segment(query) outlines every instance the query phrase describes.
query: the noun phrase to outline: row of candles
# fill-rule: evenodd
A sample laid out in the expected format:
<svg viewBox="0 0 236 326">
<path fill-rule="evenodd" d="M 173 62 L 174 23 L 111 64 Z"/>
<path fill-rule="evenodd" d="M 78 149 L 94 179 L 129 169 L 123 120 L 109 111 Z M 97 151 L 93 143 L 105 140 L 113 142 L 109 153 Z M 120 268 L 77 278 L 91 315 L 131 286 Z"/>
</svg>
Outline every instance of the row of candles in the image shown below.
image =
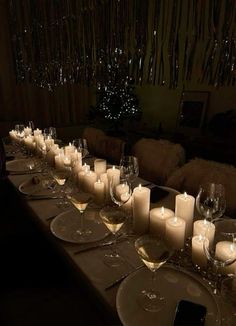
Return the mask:
<svg viewBox="0 0 236 326">
<path fill-rule="evenodd" d="M 175 211 L 162 207 L 150 209 L 150 199 L 151 189 L 140 185 L 134 189 L 132 197 L 122 206 L 128 213 L 133 215 L 133 225 L 135 234 L 143 234 L 149 232 L 153 234 L 167 239 L 170 245 L 176 250 L 180 250 L 184 248 L 186 239 L 191 237 L 192 247 L 192 262 L 202 268 L 206 267 L 207 259 L 203 244 L 206 240 L 210 248 L 214 242 L 215 229 L 215 225 L 206 219 L 194 221 L 194 216 L 195 198 L 187 193 L 175 195 Z M 23 140 L 25 146 L 29 149 L 44 156 L 48 163 L 58 169 L 71 169 L 75 180 L 84 191 L 93 193 L 94 197 L 94 201 L 98 204 L 102 204 L 110 197 L 109 192 L 109 183 L 112 179 L 120 196 L 125 196 L 127 191 L 126 187 L 120 183 L 120 170 L 114 166 L 107 169 L 107 162 L 103 159 L 95 159 L 94 164 L 94 170 L 93 172 L 88 164 L 82 164 L 82 154 L 71 144 L 62 148 L 57 145 L 51 137 L 44 137 L 41 130 L 37 129 L 32 132 L 29 127 L 25 128 Z M 230 258 L 236 254 L 235 246 L 232 246 L 230 241 L 217 243 L 216 250 L 216 256 L 222 259 Z M 227 273 L 230 272 L 236 273 L 236 262 L 227 268 Z M 16 133 L 13 129 L 9 134 L 14 141 L 20 141 Z"/>
</svg>

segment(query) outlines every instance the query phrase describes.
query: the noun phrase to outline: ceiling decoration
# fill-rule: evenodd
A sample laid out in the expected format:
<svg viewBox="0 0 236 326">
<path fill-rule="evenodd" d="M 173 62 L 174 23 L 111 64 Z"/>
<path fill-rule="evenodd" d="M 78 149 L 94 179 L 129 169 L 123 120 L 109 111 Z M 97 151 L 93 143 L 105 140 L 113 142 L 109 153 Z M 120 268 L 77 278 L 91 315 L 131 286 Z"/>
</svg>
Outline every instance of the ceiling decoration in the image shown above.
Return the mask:
<svg viewBox="0 0 236 326">
<path fill-rule="evenodd" d="M 111 70 L 119 69 L 121 78 L 132 78 L 136 85 L 164 85 L 173 89 L 191 80 L 196 82 L 217 87 L 235 85 L 236 77 L 236 4 L 235 0 L 178 0 L 46 0 L 27 0 L 23 1 L 9 0 L 9 8 L 16 77 L 18 82 L 26 81 L 51 90 L 55 87 L 67 83 L 90 85 L 105 85 L 109 79 Z"/>
</svg>

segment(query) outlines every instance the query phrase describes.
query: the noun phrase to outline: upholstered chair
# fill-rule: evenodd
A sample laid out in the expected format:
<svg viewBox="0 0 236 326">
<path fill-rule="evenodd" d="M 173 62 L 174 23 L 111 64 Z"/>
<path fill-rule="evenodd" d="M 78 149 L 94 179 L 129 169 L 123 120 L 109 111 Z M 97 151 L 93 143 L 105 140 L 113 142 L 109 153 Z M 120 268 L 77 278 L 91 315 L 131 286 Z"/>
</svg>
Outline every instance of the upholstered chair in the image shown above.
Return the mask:
<svg viewBox="0 0 236 326">
<path fill-rule="evenodd" d="M 132 154 L 138 158 L 140 172 L 139 173 L 140 177 L 146 179 L 159 185 L 164 185 L 170 175 L 177 169 L 185 163 L 185 151 L 181 145 L 173 143 L 167 140 L 158 140 L 154 139 L 142 138 L 133 145 L 132 150 Z"/>
<path fill-rule="evenodd" d="M 196 196 L 198 192 L 200 184 L 208 182 L 220 183 L 225 186 L 226 194 L 226 214 L 232 217 L 236 217 L 236 168 L 230 165 L 207 160 L 199 158 L 195 158 L 184 165 L 179 169 L 172 174 L 168 179 L 166 183 L 167 186 L 172 187 L 182 192 L 186 191 L 188 193 L 194 196 Z"/>
<path fill-rule="evenodd" d="M 100 143 L 104 140 L 105 134 L 102 130 L 97 128 L 91 127 L 86 127 L 83 132 L 81 136 L 87 140 L 88 148 L 89 152 L 94 155 L 99 155 L 99 149 Z"/>
<path fill-rule="evenodd" d="M 119 164 L 121 157 L 122 156 L 124 152 L 125 142 L 122 140 L 116 137 L 108 136 L 104 136 L 104 137 L 99 139 L 97 151 L 97 153 L 101 158 L 105 158 L 109 162 L 113 164 Z"/>
</svg>

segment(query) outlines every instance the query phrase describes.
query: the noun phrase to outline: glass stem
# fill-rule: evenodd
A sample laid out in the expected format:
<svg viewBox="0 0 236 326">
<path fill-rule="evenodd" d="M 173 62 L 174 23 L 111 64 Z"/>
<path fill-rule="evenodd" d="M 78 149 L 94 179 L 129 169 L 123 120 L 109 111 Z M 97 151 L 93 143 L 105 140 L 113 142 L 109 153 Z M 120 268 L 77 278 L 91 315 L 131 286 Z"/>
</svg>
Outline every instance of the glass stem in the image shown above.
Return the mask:
<svg viewBox="0 0 236 326">
<path fill-rule="evenodd" d="M 149 292 L 156 292 L 157 278 L 156 271 L 152 271 L 151 284 L 151 291 Z"/>
<path fill-rule="evenodd" d="M 80 221 L 80 228 L 82 232 L 84 229 L 84 217 L 83 212 L 80 212 L 80 218 L 81 216 Z"/>
<path fill-rule="evenodd" d="M 118 256 L 117 247 L 117 237 L 115 233 L 114 235 L 115 239 L 114 237 L 114 242 L 112 248 L 113 254 L 116 256 Z"/>
</svg>

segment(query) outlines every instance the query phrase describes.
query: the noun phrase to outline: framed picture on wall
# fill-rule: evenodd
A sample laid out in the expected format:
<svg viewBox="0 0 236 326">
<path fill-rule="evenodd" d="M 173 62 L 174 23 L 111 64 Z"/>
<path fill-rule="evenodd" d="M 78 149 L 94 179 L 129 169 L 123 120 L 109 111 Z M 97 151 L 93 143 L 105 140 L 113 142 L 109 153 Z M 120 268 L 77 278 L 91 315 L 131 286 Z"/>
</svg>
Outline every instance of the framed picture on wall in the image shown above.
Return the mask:
<svg viewBox="0 0 236 326">
<path fill-rule="evenodd" d="M 187 132 L 200 133 L 202 129 L 206 112 L 207 106 L 208 106 L 209 92 L 199 91 L 184 91 L 182 94 L 179 107 L 179 112 L 177 124 L 178 130 L 186 131 Z"/>
</svg>

